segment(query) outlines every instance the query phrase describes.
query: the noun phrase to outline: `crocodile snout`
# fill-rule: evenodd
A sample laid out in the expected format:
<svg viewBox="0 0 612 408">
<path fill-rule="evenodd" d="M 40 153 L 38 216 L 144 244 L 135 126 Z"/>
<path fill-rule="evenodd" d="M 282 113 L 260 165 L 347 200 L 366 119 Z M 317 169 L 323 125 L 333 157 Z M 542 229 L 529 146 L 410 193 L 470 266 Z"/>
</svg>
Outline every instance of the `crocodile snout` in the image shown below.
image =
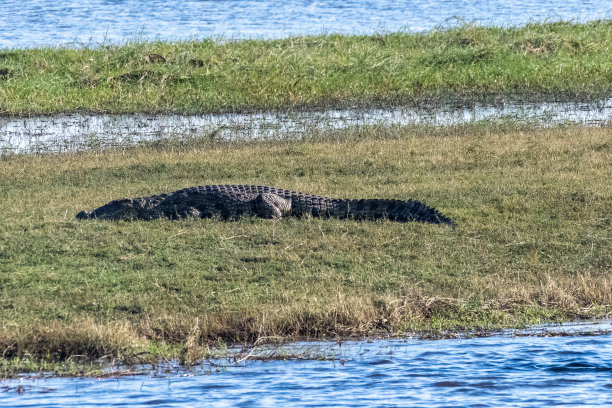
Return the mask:
<svg viewBox="0 0 612 408">
<path fill-rule="evenodd" d="M 80 211 L 76 216 L 77 219 L 92 219 L 93 217 L 93 211 Z"/>
</svg>

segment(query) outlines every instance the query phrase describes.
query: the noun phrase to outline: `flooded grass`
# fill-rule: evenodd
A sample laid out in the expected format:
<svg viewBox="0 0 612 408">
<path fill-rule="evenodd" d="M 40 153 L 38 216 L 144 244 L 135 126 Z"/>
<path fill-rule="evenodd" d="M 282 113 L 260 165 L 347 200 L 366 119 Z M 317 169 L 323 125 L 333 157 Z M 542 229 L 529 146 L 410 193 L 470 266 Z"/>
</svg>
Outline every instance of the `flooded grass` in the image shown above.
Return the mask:
<svg viewBox="0 0 612 408">
<path fill-rule="evenodd" d="M 216 143 L 244 141 L 290 141 L 311 140 L 338 131 L 348 134 L 361 127 L 367 127 L 366 134 L 376 128 L 384 134 L 389 127 L 403 127 L 406 132 L 409 127 L 421 133 L 428 128 L 439 127 L 457 132 L 463 129 L 511 127 L 518 129 L 528 127 L 548 127 L 578 125 L 598 127 L 612 124 L 612 98 L 586 103 L 501 103 L 497 105 L 482 105 L 476 103 L 469 107 L 457 108 L 450 105 L 433 109 L 398 107 L 382 109 L 354 109 L 300 112 L 274 112 L 243 114 L 175 115 L 126 114 L 122 115 L 86 115 L 80 114 L 0 119 L 0 155 L 25 153 L 34 154 L 74 152 L 112 148 L 127 148 L 140 144 L 162 143 L 187 144 L 207 142 L 212 146 Z"/>
<path fill-rule="evenodd" d="M 49 367 L 60 372 L 88 371 L 69 364 L 137 363 L 176 358 L 189 363 L 209 354 L 212 343 L 254 342 L 263 337 L 332 339 L 347 336 L 471 330 L 482 331 L 542 322 L 599 316 L 612 312 L 612 251 L 610 243 L 612 196 L 612 148 L 610 127 L 590 128 L 573 127 L 544 129 L 465 126 L 446 128 L 379 127 L 329 131 L 300 142 L 157 144 L 128 149 L 37 156 L 13 155 L 0 158 L 0 187 L 3 209 L 0 216 L 0 344 L 3 375 Z M 204 219 L 123 222 L 77 221 L 74 214 L 117 198 L 150 195 L 195 185 L 220 184 L 264 184 L 335 197 L 414 198 L 438 209 L 458 222 L 457 229 L 416 223 L 370 222 L 308 218 L 277 222 L 248 218 L 232 222 Z"/>
<path fill-rule="evenodd" d="M 0 50 L 0 116 L 21 116 L 66 113 L 165 113 L 198 114 L 216 112 L 245 112 L 274 110 L 364 107 L 399 105 L 419 106 L 496 100 L 507 98 L 526 100 L 592 100 L 611 97 L 612 72 L 610 68 L 611 20 L 602 20 L 583 24 L 561 23 L 530 24 L 517 28 L 480 27 L 471 25 L 421 34 L 393 33 L 370 35 L 330 35 L 271 40 L 259 40 L 171 42 L 128 42 L 121 46 L 106 45 L 90 48 L 70 48 L 10 49 Z"/>
</svg>

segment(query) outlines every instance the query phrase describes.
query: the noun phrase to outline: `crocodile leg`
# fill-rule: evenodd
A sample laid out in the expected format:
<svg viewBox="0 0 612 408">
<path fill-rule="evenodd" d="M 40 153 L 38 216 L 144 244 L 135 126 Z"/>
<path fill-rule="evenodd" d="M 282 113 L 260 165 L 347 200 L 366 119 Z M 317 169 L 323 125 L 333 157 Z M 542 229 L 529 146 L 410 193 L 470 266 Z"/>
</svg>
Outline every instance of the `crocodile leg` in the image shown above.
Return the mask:
<svg viewBox="0 0 612 408">
<path fill-rule="evenodd" d="M 263 218 L 274 219 L 281 219 L 291 213 L 291 200 L 272 193 L 261 193 L 256 196 L 255 203 L 256 214 Z"/>
</svg>

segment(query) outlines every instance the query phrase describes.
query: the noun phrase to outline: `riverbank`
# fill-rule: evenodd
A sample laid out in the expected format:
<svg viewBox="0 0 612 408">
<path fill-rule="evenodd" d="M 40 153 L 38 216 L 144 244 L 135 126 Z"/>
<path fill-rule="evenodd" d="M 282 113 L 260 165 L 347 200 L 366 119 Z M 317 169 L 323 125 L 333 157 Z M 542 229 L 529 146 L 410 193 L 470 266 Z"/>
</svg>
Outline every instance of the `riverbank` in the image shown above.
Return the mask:
<svg viewBox="0 0 612 408">
<path fill-rule="evenodd" d="M 451 103 L 463 104 L 484 101 L 503 103 L 505 99 L 536 101 L 541 100 L 592 100 L 609 98 L 612 93 L 612 71 L 609 64 L 612 20 L 603 20 L 582 24 L 560 23 L 532 24 L 516 28 L 466 26 L 456 29 L 432 31 L 424 34 L 390 33 L 367 36 L 330 35 L 272 40 L 258 40 L 175 42 L 129 42 L 120 46 L 113 45 L 83 48 L 0 49 L 0 116 L 26 116 L 77 112 L 86 113 L 167 113 L 196 114 L 216 112 L 243 112 L 298 109 L 437 105 Z"/>
<path fill-rule="evenodd" d="M 609 188 L 612 153 L 609 128 L 504 129 L 469 126 L 420 130 L 399 127 L 341 130 L 307 141 L 175 145 L 167 144 L 75 154 L 33 156 L 19 155 L 1 157 L 0 176 L 3 210 L 0 216 L 0 348 L 3 352 L 0 367 L 5 376 L 24 371 L 46 370 L 73 374 L 99 368 L 97 361 L 128 364 L 174 358 L 190 361 L 207 355 L 210 345 L 254 341 L 262 337 L 299 338 L 327 338 L 451 330 L 490 330 L 540 322 L 602 316 L 612 311 L 612 250 L 610 244 L 612 193 Z M 190 185 L 217 184 L 265 184 L 334 197 L 378 197 L 421 200 L 457 221 L 457 228 L 415 223 L 363 222 L 346 220 L 288 219 L 278 223 L 260 219 L 132 222 L 78 222 L 73 215 L 117 198 L 168 192 Z"/>
</svg>

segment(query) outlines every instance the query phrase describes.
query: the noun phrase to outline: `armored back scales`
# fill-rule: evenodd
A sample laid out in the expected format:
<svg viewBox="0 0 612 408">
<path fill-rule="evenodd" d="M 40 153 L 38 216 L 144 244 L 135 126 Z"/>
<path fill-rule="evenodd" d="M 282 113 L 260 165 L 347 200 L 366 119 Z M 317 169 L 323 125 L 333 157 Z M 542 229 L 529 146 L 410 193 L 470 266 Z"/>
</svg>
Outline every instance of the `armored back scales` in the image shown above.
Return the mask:
<svg viewBox="0 0 612 408">
<path fill-rule="evenodd" d="M 224 219 L 232 219 L 244 216 L 255 216 L 278 219 L 290 216 L 312 215 L 318 217 L 326 217 L 368 219 L 386 218 L 390 220 L 402 222 L 415 221 L 454 225 L 451 220 L 434 209 L 415 200 L 375 199 L 342 199 L 319 196 L 268 186 L 240 185 L 207 185 L 187 188 L 170 193 L 137 198 L 128 198 L 112 201 L 92 211 L 83 211 L 76 215 L 80 219 L 145 219 L 166 218 L 175 219 L 189 217 L 218 217 Z"/>
</svg>

